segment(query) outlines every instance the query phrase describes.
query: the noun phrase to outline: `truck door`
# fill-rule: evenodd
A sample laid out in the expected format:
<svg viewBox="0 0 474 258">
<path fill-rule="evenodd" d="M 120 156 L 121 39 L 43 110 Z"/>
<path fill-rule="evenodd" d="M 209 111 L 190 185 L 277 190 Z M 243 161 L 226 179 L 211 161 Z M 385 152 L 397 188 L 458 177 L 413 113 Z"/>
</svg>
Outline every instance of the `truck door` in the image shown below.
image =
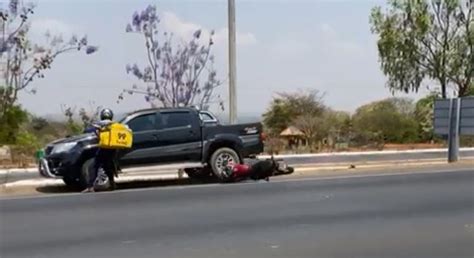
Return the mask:
<svg viewBox="0 0 474 258">
<path fill-rule="evenodd" d="M 154 154 L 159 156 L 160 162 L 170 163 L 187 161 L 188 162 L 197 162 L 201 161 L 202 144 L 201 129 L 201 124 L 198 114 L 188 110 L 162 111 L 158 114 L 158 126 L 159 130 L 158 134 L 159 148 L 159 153 Z"/>
<path fill-rule="evenodd" d="M 151 112 L 153 113 L 143 114 L 132 118 L 126 123 L 133 133 L 133 144 L 131 149 L 126 151 L 125 155 L 120 160 L 120 166 L 135 165 L 151 165 L 158 162 L 157 148 L 159 148 L 158 134 L 157 119 L 158 119 L 157 112 Z"/>
</svg>

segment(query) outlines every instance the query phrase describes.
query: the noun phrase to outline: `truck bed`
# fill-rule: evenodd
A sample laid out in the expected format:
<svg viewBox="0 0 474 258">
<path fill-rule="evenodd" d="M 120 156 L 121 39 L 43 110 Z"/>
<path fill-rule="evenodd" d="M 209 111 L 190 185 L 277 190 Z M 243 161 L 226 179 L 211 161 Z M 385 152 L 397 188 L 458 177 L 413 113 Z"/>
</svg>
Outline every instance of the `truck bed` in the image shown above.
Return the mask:
<svg viewBox="0 0 474 258">
<path fill-rule="evenodd" d="M 247 124 L 227 125 L 219 125 L 203 126 L 203 139 L 214 139 L 216 140 L 221 139 L 238 140 L 241 144 L 239 149 L 243 157 L 247 157 L 251 155 L 255 155 L 259 154 L 263 152 L 263 143 L 261 137 L 262 131 L 262 127 L 261 123 L 245 123 Z"/>
</svg>

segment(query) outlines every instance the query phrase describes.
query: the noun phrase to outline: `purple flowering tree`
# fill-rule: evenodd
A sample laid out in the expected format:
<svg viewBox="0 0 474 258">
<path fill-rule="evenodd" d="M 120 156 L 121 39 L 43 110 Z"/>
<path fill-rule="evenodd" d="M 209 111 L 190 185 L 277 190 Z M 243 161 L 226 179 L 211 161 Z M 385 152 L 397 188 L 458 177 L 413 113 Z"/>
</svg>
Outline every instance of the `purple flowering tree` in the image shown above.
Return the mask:
<svg viewBox="0 0 474 258">
<path fill-rule="evenodd" d="M 126 27 L 126 32 L 138 34 L 142 36 L 145 42 L 145 49 L 147 56 L 147 64 L 141 67 L 136 64 L 130 64 L 126 66 L 127 73 L 131 74 L 142 83 L 141 87 L 135 84 L 129 89 L 125 89 L 119 96 L 119 101 L 124 99 L 124 94 L 143 94 L 146 101 L 153 107 L 161 106 L 166 107 L 197 106 L 204 110 L 208 109 L 211 104 L 217 104 L 223 109 L 223 105 L 220 96 L 215 96 L 215 89 L 222 84 L 217 78 L 216 71 L 213 67 L 214 57 L 211 53 L 213 31 L 208 40 L 203 43 L 201 30 L 195 31 L 190 40 L 182 44 L 174 44 L 172 33 L 165 32 L 161 33 L 158 27 L 160 22 L 155 6 L 151 5 L 144 10 L 133 14 L 131 21 Z"/>
<path fill-rule="evenodd" d="M 45 44 L 37 44 L 29 40 L 28 35 L 30 28 L 29 20 L 34 11 L 35 6 L 30 3 L 24 3 L 18 0 L 10 0 L 7 6 L 0 9 L 0 118 L 10 108 L 15 105 L 18 98 L 18 93 L 23 90 L 27 90 L 32 93 L 36 93 L 36 89 L 27 89 L 36 78 L 44 78 L 44 71 L 50 68 L 56 57 L 62 54 L 74 51 L 83 51 L 87 54 L 93 54 L 98 48 L 89 44 L 86 36 L 79 38 L 73 35 L 70 39 L 65 40 L 59 35 L 45 34 Z"/>
</svg>

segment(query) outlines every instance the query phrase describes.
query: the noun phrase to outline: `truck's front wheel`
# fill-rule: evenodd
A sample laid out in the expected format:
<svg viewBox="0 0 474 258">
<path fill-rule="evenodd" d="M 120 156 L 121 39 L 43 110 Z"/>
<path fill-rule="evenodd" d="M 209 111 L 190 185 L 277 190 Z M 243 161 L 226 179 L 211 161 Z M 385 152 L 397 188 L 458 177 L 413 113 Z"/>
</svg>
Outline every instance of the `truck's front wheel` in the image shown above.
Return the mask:
<svg viewBox="0 0 474 258">
<path fill-rule="evenodd" d="M 80 180 L 82 183 L 81 185 L 84 190 L 87 186 L 88 181 L 90 180 L 91 174 L 93 172 L 95 159 L 93 158 L 89 158 L 91 159 L 87 159 L 83 164 L 81 168 L 80 179 Z"/>
<path fill-rule="evenodd" d="M 89 159 L 84 162 L 84 163 L 76 165 L 78 166 L 70 169 L 72 170 L 66 175 L 64 175 L 62 179 L 65 184 L 69 187 L 75 190 L 82 190 L 86 188 L 90 169 L 94 166 L 93 165 L 94 159 Z"/>
<path fill-rule="evenodd" d="M 95 165 L 95 160 L 96 159 L 92 158 L 85 161 L 82 166 L 81 175 L 81 180 L 83 183 L 83 189 L 87 187 L 87 184 L 88 180 L 92 180 L 92 175 Z M 105 178 L 99 177 L 101 178 L 96 178 L 101 174 L 97 175 L 96 173 L 94 180 L 94 188 L 97 190 L 107 190 L 115 188 L 115 185 L 112 185 L 111 181 L 114 178 L 110 179 L 106 175 Z M 99 168 L 99 170 L 102 170 L 104 168 Z"/>
<path fill-rule="evenodd" d="M 81 178 L 69 176 L 66 176 L 62 178 L 63 182 L 70 188 L 76 190 L 82 190 L 84 187 L 85 189 L 85 183 Z"/>
<path fill-rule="evenodd" d="M 214 174 L 220 181 L 224 182 L 229 180 L 232 175 L 226 168 L 233 164 L 238 164 L 241 162 L 238 154 L 234 149 L 223 147 L 225 148 L 220 148 L 215 151 L 212 155 L 210 160 L 210 164 L 212 168 Z"/>
</svg>

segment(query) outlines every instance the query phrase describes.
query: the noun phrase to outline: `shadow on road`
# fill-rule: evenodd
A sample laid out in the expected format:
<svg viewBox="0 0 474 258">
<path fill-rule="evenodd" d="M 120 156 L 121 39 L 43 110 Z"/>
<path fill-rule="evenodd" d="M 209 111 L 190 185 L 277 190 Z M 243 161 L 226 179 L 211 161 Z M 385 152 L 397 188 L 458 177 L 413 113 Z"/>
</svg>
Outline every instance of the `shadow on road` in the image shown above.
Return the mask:
<svg viewBox="0 0 474 258">
<path fill-rule="evenodd" d="M 66 186 L 60 185 L 62 186 L 47 186 L 37 187 L 36 190 L 37 191 L 41 193 L 71 193 L 76 192 L 79 190 L 77 189 L 73 189 Z"/>
<path fill-rule="evenodd" d="M 216 183 L 216 180 L 196 180 L 185 178 L 187 179 L 165 179 L 149 180 L 139 181 L 121 182 L 117 182 L 117 186 L 116 191 L 131 189 L 145 188 L 162 187 L 184 185 L 188 185 L 209 184 Z M 75 189 L 68 187 L 64 185 L 58 186 L 47 186 L 37 187 L 36 190 L 41 193 L 46 193 L 50 194 L 59 193 L 72 193 L 80 191 L 82 189 Z"/>
</svg>

